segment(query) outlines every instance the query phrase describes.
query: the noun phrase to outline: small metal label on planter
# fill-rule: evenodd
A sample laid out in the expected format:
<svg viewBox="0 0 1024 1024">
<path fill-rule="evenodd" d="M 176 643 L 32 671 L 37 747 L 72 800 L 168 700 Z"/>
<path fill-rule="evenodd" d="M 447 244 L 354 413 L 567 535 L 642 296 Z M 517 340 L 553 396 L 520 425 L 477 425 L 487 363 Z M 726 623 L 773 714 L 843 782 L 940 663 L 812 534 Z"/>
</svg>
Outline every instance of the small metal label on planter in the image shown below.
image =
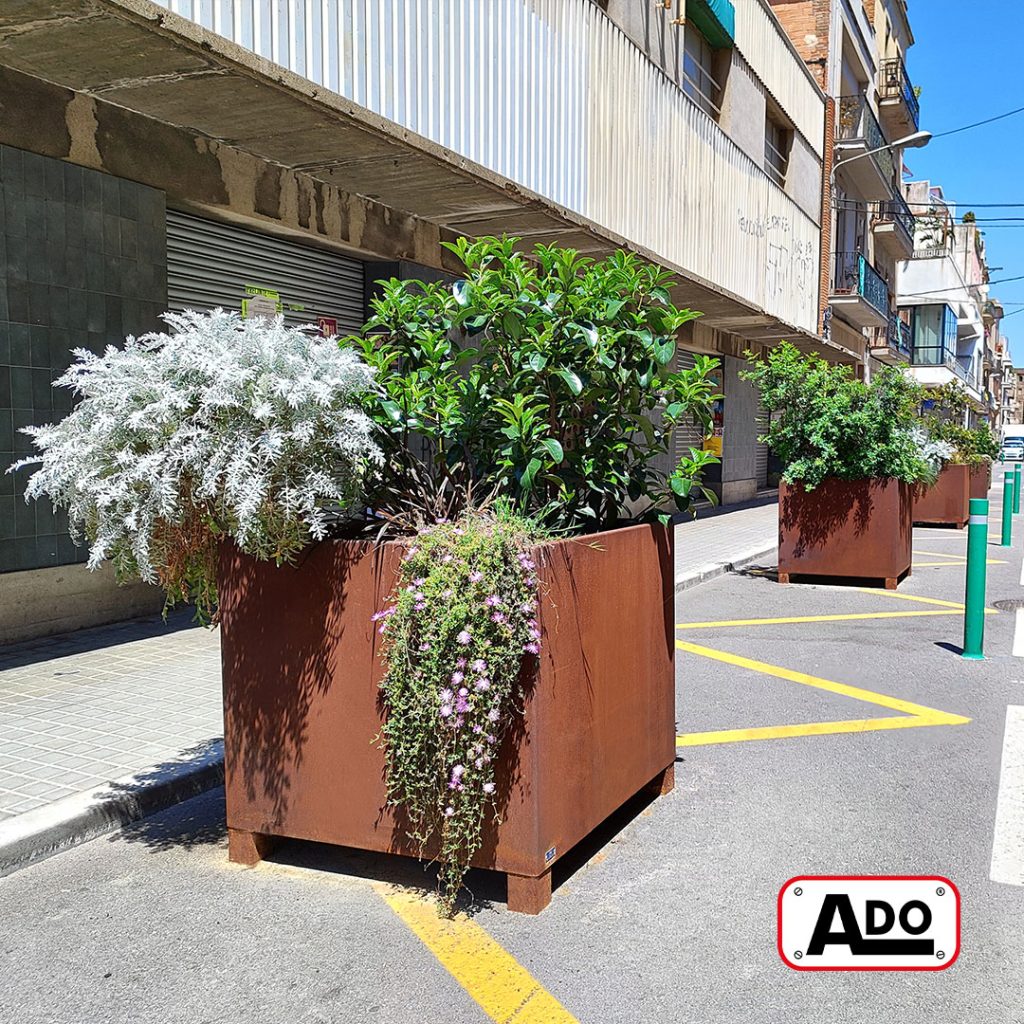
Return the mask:
<svg viewBox="0 0 1024 1024">
<path fill-rule="evenodd" d="M 555 858 L 556 854 L 556 847 L 552 846 L 545 854 L 545 862 L 549 863 Z"/>
<path fill-rule="evenodd" d="M 949 879 L 939 876 L 797 876 L 784 884 L 778 895 L 778 950 L 783 961 L 794 970 L 878 971 L 943 970 L 952 965 L 960 953 L 960 893 Z"/>
</svg>

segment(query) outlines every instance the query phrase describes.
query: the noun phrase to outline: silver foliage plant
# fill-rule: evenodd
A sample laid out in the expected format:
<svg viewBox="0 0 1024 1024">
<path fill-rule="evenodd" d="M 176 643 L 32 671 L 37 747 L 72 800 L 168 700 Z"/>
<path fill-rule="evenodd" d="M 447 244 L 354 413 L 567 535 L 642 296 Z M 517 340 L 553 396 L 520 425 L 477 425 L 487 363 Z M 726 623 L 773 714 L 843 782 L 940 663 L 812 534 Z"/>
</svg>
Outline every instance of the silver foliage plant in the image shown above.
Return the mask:
<svg viewBox="0 0 1024 1024">
<path fill-rule="evenodd" d="M 934 483 L 943 467 L 955 455 L 955 447 L 947 441 L 935 438 L 922 426 L 915 426 L 910 431 L 910 436 L 917 449 L 919 455 L 928 465 L 931 472 L 927 483 Z"/>
<path fill-rule="evenodd" d="M 375 389 L 373 371 L 352 351 L 305 328 L 286 327 L 282 318 L 243 320 L 237 313 L 221 311 L 164 315 L 172 331 L 128 338 L 123 348 L 109 347 L 101 356 L 79 348 L 74 364 L 54 384 L 74 390 L 82 399 L 65 419 L 54 425 L 25 428 L 40 453 L 13 466 L 40 465 L 27 484 L 26 501 L 44 496 L 67 510 L 73 536 L 90 544 L 89 566 L 111 559 L 120 577 L 136 576 L 164 586 L 171 600 L 190 599 L 212 611 L 217 537 L 227 533 L 244 550 L 260 558 L 287 561 L 311 540 L 324 538 L 333 522 L 358 499 L 364 468 L 381 460 L 372 422 L 360 408 L 364 396 Z"/>
</svg>

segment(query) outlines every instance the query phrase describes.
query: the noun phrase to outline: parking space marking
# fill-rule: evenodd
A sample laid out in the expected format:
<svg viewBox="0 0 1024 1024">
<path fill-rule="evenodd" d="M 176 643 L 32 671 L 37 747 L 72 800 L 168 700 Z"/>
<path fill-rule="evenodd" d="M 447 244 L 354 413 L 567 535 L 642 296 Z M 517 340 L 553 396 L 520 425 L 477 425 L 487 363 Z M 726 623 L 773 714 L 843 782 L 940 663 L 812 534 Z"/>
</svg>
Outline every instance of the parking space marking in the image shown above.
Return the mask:
<svg viewBox="0 0 1024 1024">
<path fill-rule="evenodd" d="M 916 602 L 957 609 L 962 612 L 964 608 L 963 603 L 916 595 L 914 595 L 876 588 L 858 588 L 859 592 L 895 599 Z"/>
<path fill-rule="evenodd" d="M 754 619 L 741 619 L 677 624 L 677 630 L 762 625 L 829 622 L 933 616 L 961 615 L 961 610 L 942 610 L 936 609 L 898 612 L 875 612 L 834 614 L 811 616 L 800 616 Z"/>
<path fill-rule="evenodd" d="M 676 644 L 678 649 L 704 657 L 886 708 L 901 715 L 875 718 L 714 731 L 677 735 L 677 747 L 801 736 L 859 732 L 930 726 L 967 724 L 971 719 L 847 684 L 834 681 L 677 639 Z"/>
<path fill-rule="evenodd" d="M 956 566 L 962 568 L 966 565 L 966 559 L 958 561 L 944 561 L 922 562 L 915 562 L 911 565 L 914 568 L 948 566 Z M 987 559 L 985 564 L 989 565 L 1006 564 L 1006 560 L 992 559 Z"/>
<path fill-rule="evenodd" d="M 1024 707 L 1011 705 L 1007 709 L 990 868 L 990 879 L 995 882 L 1024 886 Z"/>
<path fill-rule="evenodd" d="M 966 562 L 966 556 L 957 555 L 957 554 L 946 552 L 924 551 L 926 550 L 915 549 L 913 552 L 914 555 L 920 555 L 935 556 L 948 559 L 959 559 L 963 562 Z"/>
<path fill-rule="evenodd" d="M 579 1024 L 578 1019 L 571 1014 L 509 953 L 479 926 L 462 914 L 451 921 L 440 918 L 435 905 L 418 894 L 380 884 L 374 887 L 401 920 L 425 945 L 491 1019 L 499 1024 Z"/>
</svg>

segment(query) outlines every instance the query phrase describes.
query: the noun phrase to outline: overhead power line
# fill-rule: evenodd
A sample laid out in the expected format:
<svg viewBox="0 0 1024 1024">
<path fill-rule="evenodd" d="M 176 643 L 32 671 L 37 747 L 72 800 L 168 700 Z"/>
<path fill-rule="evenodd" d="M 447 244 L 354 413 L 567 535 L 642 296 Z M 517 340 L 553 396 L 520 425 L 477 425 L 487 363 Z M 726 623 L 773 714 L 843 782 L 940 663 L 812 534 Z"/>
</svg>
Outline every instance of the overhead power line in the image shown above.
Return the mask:
<svg viewBox="0 0 1024 1024">
<path fill-rule="evenodd" d="M 1024 106 L 1012 110 L 983 120 L 941 133 L 933 133 L 932 140 L 943 138 L 995 122 L 1015 115 L 1024 112 Z"/>
</svg>

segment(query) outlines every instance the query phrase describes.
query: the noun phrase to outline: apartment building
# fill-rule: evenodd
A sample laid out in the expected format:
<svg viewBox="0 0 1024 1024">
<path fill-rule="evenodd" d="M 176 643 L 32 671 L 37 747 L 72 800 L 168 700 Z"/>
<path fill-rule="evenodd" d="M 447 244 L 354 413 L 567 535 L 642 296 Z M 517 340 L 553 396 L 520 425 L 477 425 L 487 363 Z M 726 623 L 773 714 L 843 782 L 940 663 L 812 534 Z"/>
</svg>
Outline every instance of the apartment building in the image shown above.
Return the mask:
<svg viewBox="0 0 1024 1024">
<path fill-rule="evenodd" d="M 18 427 L 59 417 L 69 400 L 49 387 L 76 345 L 95 349 L 157 327 L 163 309 L 241 307 L 253 293 L 270 297 L 291 322 L 318 322 L 325 332 L 355 331 L 363 321 L 368 291 L 380 276 L 451 275 L 459 270 L 441 243 L 456 236 L 509 233 L 533 242 L 565 244 L 597 257 L 623 245 L 669 268 L 680 281 L 673 300 L 705 314 L 682 334 L 682 363 L 700 351 L 721 357 L 724 404 L 713 438 L 681 431 L 678 446 L 705 445 L 722 453 L 715 485 L 726 502 L 748 497 L 767 481 L 767 450 L 755 440 L 765 420 L 752 389 L 738 378 L 745 356 L 787 338 L 805 349 L 852 362 L 862 357 L 862 338 L 821 335 L 822 168 L 828 145 L 825 96 L 765 0 L 486 0 L 61 0 L 21 0 L 0 10 L 0 175 L 5 214 L 0 240 L 5 255 L 0 306 L 0 461 L 9 462 L 28 449 Z M 25 477 L 0 476 L 0 605 L 20 630 L 55 631 L 157 607 L 160 597 L 143 587 L 116 590 L 106 573 L 86 574 L 62 517 L 21 501 Z"/>
<path fill-rule="evenodd" d="M 942 188 L 925 180 L 906 184 L 907 201 L 915 216 L 915 243 L 911 258 L 900 262 L 898 305 L 911 330 L 910 372 L 923 383 L 940 385 L 956 381 L 964 386 L 972 404 L 972 420 L 990 420 L 995 406 L 988 378 L 994 363 L 994 351 L 990 352 L 993 325 L 997 332 L 1003 309 L 989 298 L 989 279 L 984 238 L 969 214 L 959 221 L 956 207 L 945 199 Z"/>
<path fill-rule="evenodd" d="M 902 193 L 903 140 L 921 143 L 919 101 L 906 69 L 905 55 L 914 41 L 904 0 L 772 0 L 773 8 L 829 100 L 829 118 L 833 126 L 826 155 L 821 264 L 824 278 L 821 332 L 857 356 L 857 365 L 866 375 L 878 364 L 906 364 L 909 357 L 909 324 L 901 317 L 895 300 L 897 264 L 913 252 L 914 223 Z"/>
</svg>

